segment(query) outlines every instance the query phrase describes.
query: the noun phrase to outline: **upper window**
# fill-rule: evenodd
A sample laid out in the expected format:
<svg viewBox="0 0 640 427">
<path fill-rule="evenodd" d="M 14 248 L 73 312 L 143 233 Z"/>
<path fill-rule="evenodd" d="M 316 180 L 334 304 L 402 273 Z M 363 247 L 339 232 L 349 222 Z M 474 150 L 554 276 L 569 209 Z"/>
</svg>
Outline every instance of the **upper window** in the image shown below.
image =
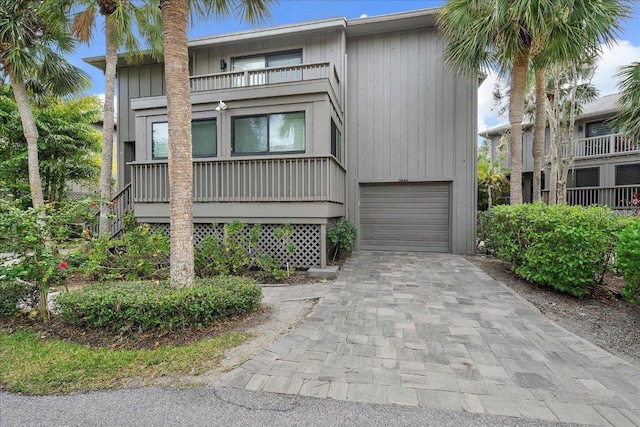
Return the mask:
<svg viewBox="0 0 640 427">
<path fill-rule="evenodd" d="M 338 161 L 342 162 L 342 138 L 341 134 L 333 120 L 331 120 L 331 153 Z"/>
<path fill-rule="evenodd" d="M 256 85 L 301 80 L 302 77 L 300 68 L 291 69 L 285 68 L 280 70 L 264 71 L 254 71 L 268 68 L 285 67 L 300 65 L 302 62 L 302 51 L 299 50 L 284 52 L 233 58 L 232 61 L 232 71 L 248 71 L 248 81 L 246 81 L 244 75 L 234 77 L 234 86 Z"/>
<path fill-rule="evenodd" d="M 192 156 L 195 158 L 208 157 L 215 157 L 217 153 L 217 127 L 215 119 L 205 119 L 203 120 L 194 120 L 191 122 L 192 140 Z M 168 159 L 168 122 L 156 122 L 152 124 L 152 158 L 156 160 Z"/>
<path fill-rule="evenodd" d="M 599 180 L 599 170 L 598 166 L 593 168 L 585 168 L 570 170 L 568 178 L 568 187 L 597 187 L 600 185 Z"/>
<path fill-rule="evenodd" d="M 630 164 L 626 165 L 620 165 L 616 166 L 615 176 L 615 185 L 629 185 L 640 184 L 640 164 Z"/>
<path fill-rule="evenodd" d="M 602 121 L 598 121 L 596 122 L 586 123 L 586 138 L 608 135 L 613 134 L 613 130 L 609 127 L 608 122 Z"/>
<path fill-rule="evenodd" d="M 293 113 L 285 113 L 233 118 L 233 154 L 253 154 L 305 152 L 305 112 L 295 112 Z"/>
</svg>

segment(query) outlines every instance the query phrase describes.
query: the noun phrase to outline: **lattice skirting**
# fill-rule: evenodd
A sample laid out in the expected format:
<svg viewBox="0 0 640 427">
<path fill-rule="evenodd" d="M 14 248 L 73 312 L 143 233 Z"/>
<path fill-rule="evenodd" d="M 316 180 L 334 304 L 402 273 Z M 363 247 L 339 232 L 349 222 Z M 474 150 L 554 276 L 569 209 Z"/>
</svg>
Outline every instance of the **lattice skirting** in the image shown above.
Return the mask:
<svg viewBox="0 0 640 427">
<path fill-rule="evenodd" d="M 289 261 L 290 265 L 296 268 L 306 268 L 320 266 L 321 262 L 321 226 L 318 224 L 292 224 L 293 230 L 293 234 L 291 238 L 295 246 L 295 252 L 290 257 Z M 276 224 L 262 224 L 261 231 L 261 237 L 259 243 L 259 250 L 263 252 L 267 252 L 281 261 L 286 260 L 288 255 L 285 249 L 280 246 L 280 242 L 274 235 L 274 229 L 282 225 Z M 196 245 L 201 242 L 203 238 L 209 235 L 215 235 L 221 240 L 224 232 L 224 224 L 208 224 L 196 223 L 194 226 L 194 241 Z M 169 230 L 169 224 L 163 223 L 149 224 L 153 229 L 160 229 L 168 234 Z M 244 234 L 248 236 L 249 231 L 254 224 L 247 224 L 244 230 Z"/>
</svg>

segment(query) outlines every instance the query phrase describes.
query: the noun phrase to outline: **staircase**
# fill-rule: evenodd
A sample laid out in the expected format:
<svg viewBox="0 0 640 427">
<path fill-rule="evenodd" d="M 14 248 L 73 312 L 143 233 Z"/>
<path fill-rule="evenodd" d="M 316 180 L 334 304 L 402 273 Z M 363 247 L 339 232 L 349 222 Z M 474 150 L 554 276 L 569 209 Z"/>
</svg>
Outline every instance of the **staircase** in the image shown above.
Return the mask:
<svg viewBox="0 0 640 427">
<path fill-rule="evenodd" d="M 131 183 L 129 183 L 118 193 L 111 199 L 111 214 L 112 216 L 109 221 L 109 232 L 112 238 L 118 235 L 123 231 L 124 221 L 124 214 L 133 210 L 133 204 L 131 188 Z M 93 229 L 94 235 L 98 235 L 98 225 Z M 96 215 L 99 223 L 99 211 Z"/>
</svg>

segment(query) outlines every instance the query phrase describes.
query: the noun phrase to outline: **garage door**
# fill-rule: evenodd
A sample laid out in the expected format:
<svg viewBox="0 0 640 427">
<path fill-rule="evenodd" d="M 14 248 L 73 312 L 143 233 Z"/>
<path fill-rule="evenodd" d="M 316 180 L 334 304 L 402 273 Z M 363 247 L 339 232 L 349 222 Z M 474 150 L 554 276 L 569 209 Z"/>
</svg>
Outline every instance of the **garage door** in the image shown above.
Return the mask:
<svg viewBox="0 0 640 427">
<path fill-rule="evenodd" d="M 450 232 L 449 210 L 450 198 L 448 183 L 414 183 L 409 184 L 360 184 L 360 248 L 367 250 L 388 250 L 442 252 L 450 252 L 449 238 Z"/>
</svg>

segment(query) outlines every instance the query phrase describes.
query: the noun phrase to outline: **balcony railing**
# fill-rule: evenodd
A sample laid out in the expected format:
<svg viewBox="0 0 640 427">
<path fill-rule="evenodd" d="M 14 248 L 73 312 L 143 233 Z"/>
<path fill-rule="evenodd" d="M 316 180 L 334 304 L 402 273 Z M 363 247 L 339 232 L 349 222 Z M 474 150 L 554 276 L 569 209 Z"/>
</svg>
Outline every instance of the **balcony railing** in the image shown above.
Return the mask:
<svg viewBox="0 0 640 427">
<path fill-rule="evenodd" d="M 334 66 L 328 62 L 322 62 L 269 68 L 221 73 L 202 75 L 198 75 L 190 77 L 190 87 L 192 92 L 216 90 L 281 83 L 322 79 L 329 79 L 336 94 L 340 94 L 340 84 L 338 76 Z"/>
<path fill-rule="evenodd" d="M 574 159 L 593 157 L 598 157 L 636 152 L 640 152 L 640 147 L 637 141 L 633 141 L 622 134 L 612 134 L 601 136 L 578 139 L 574 141 L 573 152 Z M 568 146 L 568 142 L 563 145 L 563 157 L 566 158 Z"/>
<path fill-rule="evenodd" d="M 331 156 L 309 156 L 303 155 L 272 158 L 258 157 L 193 162 L 194 174 L 194 202 L 297 202 L 318 201 L 344 203 L 345 169 Z M 132 162 L 133 180 L 133 199 L 135 203 L 169 203 L 168 162 Z"/>
<path fill-rule="evenodd" d="M 640 194 L 640 185 L 624 185 L 626 186 L 604 187 L 593 187 L 567 188 L 566 200 L 567 204 L 572 205 L 590 206 L 595 204 L 608 206 L 613 209 L 618 210 L 637 209 L 634 205 L 634 193 Z M 542 191 L 543 200 L 548 203 L 549 190 Z"/>
</svg>

